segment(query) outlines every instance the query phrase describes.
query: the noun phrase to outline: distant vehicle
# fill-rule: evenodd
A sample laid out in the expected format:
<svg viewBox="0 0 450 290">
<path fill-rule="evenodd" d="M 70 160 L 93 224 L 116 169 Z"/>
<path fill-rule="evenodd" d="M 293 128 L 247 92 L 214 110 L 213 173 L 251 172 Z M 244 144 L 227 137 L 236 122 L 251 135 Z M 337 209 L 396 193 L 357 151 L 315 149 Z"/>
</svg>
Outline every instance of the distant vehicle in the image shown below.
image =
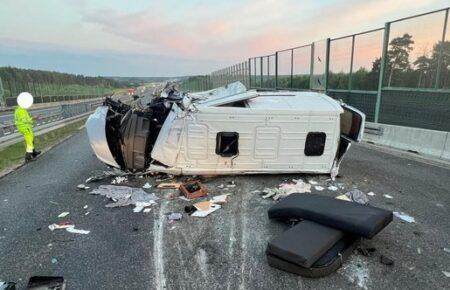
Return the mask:
<svg viewBox="0 0 450 290">
<path fill-rule="evenodd" d="M 99 159 L 110 166 L 135 171 L 163 172 L 173 174 L 233 174 L 274 173 L 329 173 L 333 176 L 337 175 L 340 163 L 352 142 L 359 142 L 362 138 L 365 119 L 365 115 L 356 109 L 341 103 L 321 93 L 293 91 L 266 91 L 248 90 L 241 83 L 237 82 L 213 90 L 197 93 L 188 93 L 180 92 L 170 85 L 165 88 L 160 95 L 152 99 L 145 107 L 121 104 L 109 99 L 90 116 L 87 122 L 87 130 L 91 146 Z"/>
</svg>

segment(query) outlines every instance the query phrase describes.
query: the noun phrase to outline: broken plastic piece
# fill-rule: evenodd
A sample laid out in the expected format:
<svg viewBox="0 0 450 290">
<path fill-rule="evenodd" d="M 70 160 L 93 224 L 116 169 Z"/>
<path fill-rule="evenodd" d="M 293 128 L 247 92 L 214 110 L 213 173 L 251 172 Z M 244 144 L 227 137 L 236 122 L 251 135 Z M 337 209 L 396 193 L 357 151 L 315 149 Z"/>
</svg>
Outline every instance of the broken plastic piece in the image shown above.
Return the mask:
<svg viewBox="0 0 450 290">
<path fill-rule="evenodd" d="M 78 186 L 77 184 L 77 189 L 84 190 L 86 190 L 90 188 L 90 187 L 87 186 L 83 184 L 79 184 Z"/>
<path fill-rule="evenodd" d="M 177 220 L 181 220 L 182 218 L 182 214 L 180 213 L 172 213 L 168 215 L 168 220 L 172 220 L 170 221 Z"/>
<path fill-rule="evenodd" d="M 393 212 L 394 216 L 397 216 L 395 217 L 399 218 L 404 221 L 410 223 L 415 223 L 415 218 L 408 215 L 403 212 Z"/>
<path fill-rule="evenodd" d="M 147 182 L 148 183 L 146 183 L 141 187 L 144 189 L 149 189 L 153 186 L 151 185 Z"/>
<path fill-rule="evenodd" d="M 174 183 L 162 183 L 158 184 L 157 188 L 164 189 L 179 189 L 181 185 L 181 183 L 177 183 L 173 182 Z"/>
<path fill-rule="evenodd" d="M 214 196 L 211 201 L 213 203 L 218 204 L 222 204 L 227 203 L 228 194 L 223 194 L 225 195 Z"/>
<path fill-rule="evenodd" d="M 119 176 L 115 177 L 111 183 L 112 184 L 120 184 L 128 181 L 128 178 L 126 177 Z"/>
<path fill-rule="evenodd" d="M 67 216 L 68 214 L 69 216 L 69 212 L 63 212 L 57 216 L 59 217 L 57 218 L 62 218 Z"/>
<path fill-rule="evenodd" d="M 386 198 L 390 199 L 394 199 L 393 198 L 392 196 L 388 194 L 387 194 L 382 195 Z"/>
<path fill-rule="evenodd" d="M 57 229 L 66 229 L 70 227 L 75 226 L 69 223 L 65 222 L 64 223 L 54 224 L 49 225 L 48 228 L 52 231 L 56 230 Z"/>
<path fill-rule="evenodd" d="M 76 229 L 74 225 L 72 225 L 66 228 L 66 230 L 67 232 L 79 234 L 88 234 L 91 232 L 88 230 Z"/>
<path fill-rule="evenodd" d="M 324 189 L 324 187 L 320 186 L 315 186 L 315 188 L 314 186 L 315 190 L 319 191 L 323 191 Z"/>
<path fill-rule="evenodd" d="M 351 201 L 349 202 L 353 201 L 345 194 L 343 194 L 336 197 L 336 199 L 338 199 L 346 201 Z"/>
</svg>

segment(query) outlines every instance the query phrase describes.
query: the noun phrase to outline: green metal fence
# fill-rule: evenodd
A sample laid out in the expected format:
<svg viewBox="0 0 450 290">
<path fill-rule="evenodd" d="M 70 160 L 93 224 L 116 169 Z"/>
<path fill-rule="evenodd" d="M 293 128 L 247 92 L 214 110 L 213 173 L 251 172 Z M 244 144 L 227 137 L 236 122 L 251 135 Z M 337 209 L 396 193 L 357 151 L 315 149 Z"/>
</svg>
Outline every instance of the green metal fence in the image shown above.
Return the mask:
<svg viewBox="0 0 450 290">
<path fill-rule="evenodd" d="M 6 81 L 0 78 L 0 106 L 15 106 L 17 96 L 22 92 L 30 92 L 34 97 L 34 103 L 43 103 L 64 101 L 88 99 L 100 97 L 112 94 L 113 92 L 112 88 L 98 86 L 80 85 L 72 84 L 74 85 L 67 85 L 51 83 L 46 83 L 29 81 L 27 83 L 11 81 L 10 80 Z"/>
<path fill-rule="evenodd" d="M 365 113 L 368 121 L 446 131 L 450 131 L 450 29 L 449 8 L 448 8 L 387 22 L 384 27 L 346 36 L 318 41 L 301 46 L 278 51 L 273 54 L 249 58 L 245 62 L 216 71 L 203 77 L 202 85 L 196 84 L 196 90 L 207 90 L 235 81 L 242 81 L 248 88 L 264 90 L 278 89 L 322 91 L 337 99 L 341 99 L 348 104 L 356 107 Z"/>
</svg>

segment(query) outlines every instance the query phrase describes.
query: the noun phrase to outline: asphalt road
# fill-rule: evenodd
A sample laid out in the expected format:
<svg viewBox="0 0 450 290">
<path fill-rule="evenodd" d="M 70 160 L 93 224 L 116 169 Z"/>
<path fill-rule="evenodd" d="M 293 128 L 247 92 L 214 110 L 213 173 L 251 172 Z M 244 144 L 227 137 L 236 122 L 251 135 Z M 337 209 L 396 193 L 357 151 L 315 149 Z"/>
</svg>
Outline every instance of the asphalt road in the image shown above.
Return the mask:
<svg viewBox="0 0 450 290">
<path fill-rule="evenodd" d="M 224 192 L 216 186 L 234 180 L 238 186 L 231 189 L 230 201 L 220 210 L 203 219 L 184 215 L 181 221 L 169 223 L 164 214 L 171 212 L 182 212 L 185 205 L 191 203 L 179 199 L 171 200 L 163 198 L 169 191 L 151 190 L 162 198 L 149 214 L 133 213 L 132 207 L 106 208 L 108 199 L 76 190 L 76 185 L 83 182 L 93 171 L 106 168 L 92 155 L 84 132 L 72 137 L 35 161 L 0 179 L 0 280 L 19 282 L 21 288 L 32 275 L 63 275 L 71 289 L 311 289 L 448 289 L 448 279 L 441 271 L 450 271 L 450 254 L 442 249 L 450 247 L 450 223 L 448 213 L 450 202 L 450 170 L 395 156 L 359 146 L 352 147 L 341 168 L 341 177 L 336 180 L 346 188 L 335 192 L 327 190 L 313 193 L 335 196 L 353 187 L 377 194 L 369 199 L 373 205 L 409 214 L 415 218 L 416 223 L 405 223 L 397 218 L 372 240 L 364 240 L 363 245 L 377 248 L 373 256 L 367 257 L 355 253 L 336 273 L 321 279 L 306 279 L 268 267 L 264 254 L 267 241 L 285 229 L 282 225 L 268 220 L 266 211 L 274 203 L 250 192 L 268 186 L 276 186 L 285 179 L 298 178 L 313 179 L 326 186 L 328 176 L 306 175 L 261 175 L 209 178 L 205 182 L 213 196 Z M 78 228 L 92 231 L 88 235 L 74 234 L 62 230 L 50 231 L 46 226 L 59 221 L 71 221 Z M 392 258 L 396 263 L 392 266 L 385 266 L 378 261 L 381 254 Z M 155 183 L 153 178 L 131 180 L 129 184 L 139 186 L 146 182 Z M 57 218 L 64 211 L 71 212 L 66 218 Z M 88 184 L 93 188 L 110 181 Z M 383 194 L 392 195 L 392 199 L 384 198 Z"/>
</svg>

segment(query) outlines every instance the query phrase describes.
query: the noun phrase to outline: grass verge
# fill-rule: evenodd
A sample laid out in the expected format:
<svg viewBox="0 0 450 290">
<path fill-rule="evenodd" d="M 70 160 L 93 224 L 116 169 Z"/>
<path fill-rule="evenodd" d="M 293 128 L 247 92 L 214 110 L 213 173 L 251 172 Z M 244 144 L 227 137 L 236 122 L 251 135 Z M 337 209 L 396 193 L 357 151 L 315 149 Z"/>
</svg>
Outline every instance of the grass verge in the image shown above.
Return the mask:
<svg viewBox="0 0 450 290">
<path fill-rule="evenodd" d="M 82 120 L 72 123 L 63 127 L 46 133 L 35 137 L 35 148 L 38 150 L 45 151 L 54 146 L 66 138 L 72 135 L 81 129 L 79 128 L 84 125 L 86 119 L 82 119 Z M 0 151 L 0 176 L 2 175 L 1 173 L 11 168 L 17 167 L 24 162 L 25 148 L 24 142 L 20 142 L 6 147 Z"/>
</svg>

